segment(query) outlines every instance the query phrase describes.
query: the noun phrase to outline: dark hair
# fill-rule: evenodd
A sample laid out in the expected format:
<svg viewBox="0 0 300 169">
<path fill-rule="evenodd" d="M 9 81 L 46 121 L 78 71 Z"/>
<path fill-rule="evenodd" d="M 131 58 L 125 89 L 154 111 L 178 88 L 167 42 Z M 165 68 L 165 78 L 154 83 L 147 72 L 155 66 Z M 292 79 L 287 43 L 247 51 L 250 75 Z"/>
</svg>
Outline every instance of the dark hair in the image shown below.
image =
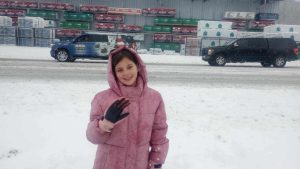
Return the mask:
<svg viewBox="0 0 300 169">
<path fill-rule="evenodd" d="M 133 62 L 138 66 L 138 62 L 136 57 L 129 51 L 125 50 L 122 51 L 112 56 L 112 67 L 114 74 L 115 72 L 115 68 L 118 63 L 124 58 L 127 58 Z"/>
</svg>

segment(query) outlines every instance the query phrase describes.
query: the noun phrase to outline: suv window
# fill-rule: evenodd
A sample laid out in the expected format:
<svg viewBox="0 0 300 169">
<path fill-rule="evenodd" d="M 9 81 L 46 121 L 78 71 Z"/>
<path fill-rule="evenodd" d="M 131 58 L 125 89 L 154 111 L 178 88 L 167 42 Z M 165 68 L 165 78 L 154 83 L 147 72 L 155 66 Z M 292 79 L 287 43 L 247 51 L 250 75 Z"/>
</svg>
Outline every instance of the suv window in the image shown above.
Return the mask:
<svg viewBox="0 0 300 169">
<path fill-rule="evenodd" d="M 272 38 L 270 39 L 269 40 L 269 44 L 270 48 L 283 49 L 288 47 L 288 43 L 286 39 L 282 39 Z"/>
<path fill-rule="evenodd" d="M 108 42 L 108 36 L 106 35 L 92 35 L 92 41 L 95 42 Z"/>
<path fill-rule="evenodd" d="M 288 40 L 288 46 L 292 48 L 295 48 L 297 45 L 295 41 L 291 39 L 292 40 Z"/>
<path fill-rule="evenodd" d="M 239 47 L 247 47 L 248 45 L 248 40 L 246 39 L 241 39 L 237 41 L 236 42 Z"/>
<path fill-rule="evenodd" d="M 252 39 L 248 39 L 248 45 L 250 48 L 259 49 L 266 49 L 267 47 L 267 41 L 264 39 L 258 39 L 254 38 Z"/>
</svg>

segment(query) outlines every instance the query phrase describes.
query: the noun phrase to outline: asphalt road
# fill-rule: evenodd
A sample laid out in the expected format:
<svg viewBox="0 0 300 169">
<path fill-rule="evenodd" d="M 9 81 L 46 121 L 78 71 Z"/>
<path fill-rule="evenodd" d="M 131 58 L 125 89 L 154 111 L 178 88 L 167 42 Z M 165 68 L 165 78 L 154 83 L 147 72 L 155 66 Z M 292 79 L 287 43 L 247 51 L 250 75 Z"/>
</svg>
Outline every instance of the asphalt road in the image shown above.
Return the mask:
<svg viewBox="0 0 300 169">
<path fill-rule="evenodd" d="M 296 66 L 288 66 L 284 68 L 264 68 L 257 64 L 235 64 L 227 65 L 224 67 L 212 67 L 205 64 L 147 64 L 148 75 L 150 83 L 155 83 L 183 85 L 195 85 L 216 86 L 237 87 L 235 86 L 256 87 L 285 87 L 300 88 L 300 67 Z M 62 63 L 52 60 L 40 60 L 18 59 L 6 59 L 0 58 L 0 80 L 11 79 L 36 79 L 59 80 L 106 80 L 106 75 L 107 61 L 77 61 L 73 63 Z"/>
</svg>

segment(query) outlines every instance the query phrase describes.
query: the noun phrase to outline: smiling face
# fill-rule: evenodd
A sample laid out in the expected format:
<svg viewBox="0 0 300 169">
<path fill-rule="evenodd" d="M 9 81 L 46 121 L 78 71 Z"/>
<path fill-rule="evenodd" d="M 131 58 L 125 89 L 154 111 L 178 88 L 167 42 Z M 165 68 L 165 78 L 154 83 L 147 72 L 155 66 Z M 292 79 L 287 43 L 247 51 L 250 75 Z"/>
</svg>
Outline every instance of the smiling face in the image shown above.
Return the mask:
<svg viewBox="0 0 300 169">
<path fill-rule="evenodd" d="M 115 73 L 118 80 L 119 81 L 123 84 L 127 86 L 134 86 L 136 83 L 138 72 L 137 65 L 132 61 L 126 57 L 124 57 L 117 65 L 116 63 L 115 69 Z"/>
</svg>

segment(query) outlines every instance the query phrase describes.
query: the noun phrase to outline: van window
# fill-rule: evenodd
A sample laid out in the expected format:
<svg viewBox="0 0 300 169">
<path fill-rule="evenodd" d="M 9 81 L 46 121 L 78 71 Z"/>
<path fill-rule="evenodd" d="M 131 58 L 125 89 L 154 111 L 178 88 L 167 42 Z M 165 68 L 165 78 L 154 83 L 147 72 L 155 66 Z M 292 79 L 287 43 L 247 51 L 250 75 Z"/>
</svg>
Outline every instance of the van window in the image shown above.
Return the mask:
<svg viewBox="0 0 300 169">
<path fill-rule="evenodd" d="M 89 42 L 91 39 L 92 38 L 88 35 L 82 35 L 84 36 L 80 36 L 80 37 L 76 39 L 76 42 Z"/>
<path fill-rule="evenodd" d="M 106 35 L 95 35 L 91 36 L 93 37 L 93 42 L 108 42 L 108 36 Z"/>
</svg>

